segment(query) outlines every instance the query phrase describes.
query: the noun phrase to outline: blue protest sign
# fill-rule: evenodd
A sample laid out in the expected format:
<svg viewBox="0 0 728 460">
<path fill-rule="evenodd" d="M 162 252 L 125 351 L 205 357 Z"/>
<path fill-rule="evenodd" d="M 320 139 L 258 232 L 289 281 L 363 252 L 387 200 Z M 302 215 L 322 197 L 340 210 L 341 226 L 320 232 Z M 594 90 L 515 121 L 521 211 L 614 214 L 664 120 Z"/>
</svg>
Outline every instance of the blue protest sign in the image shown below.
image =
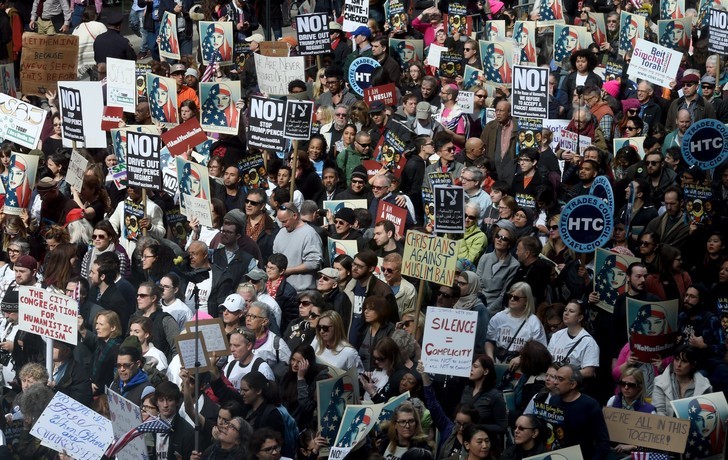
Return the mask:
<svg viewBox="0 0 728 460">
<path fill-rule="evenodd" d="M 361 57 L 354 60 L 349 67 L 348 78 L 349 83 L 352 90 L 362 97 L 364 89 L 371 87 L 372 83 L 371 77 L 374 70 L 381 66 L 375 59 L 368 57 Z"/>
<path fill-rule="evenodd" d="M 682 153 L 684 158 L 688 165 L 696 164 L 703 170 L 710 170 L 722 164 L 728 157 L 728 127 L 719 121 L 714 119 L 703 119 L 691 125 L 684 134 L 682 145 Z"/>
<path fill-rule="evenodd" d="M 566 246 L 579 253 L 589 253 L 602 246 L 608 241 L 612 233 L 614 223 L 613 218 L 612 206 L 600 198 L 594 196 L 587 195 L 576 197 L 567 203 L 562 212 L 559 225 L 559 233 Z"/>
<path fill-rule="evenodd" d="M 590 188 L 589 195 L 595 196 L 601 198 L 607 202 L 610 206 L 612 210 L 612 214 L 614 214 L 614 203 L 615 203 L 613 190 L 611 184 L 609 180 L 606 176 L 597 176 L 594 180 Z"/>
</svg>

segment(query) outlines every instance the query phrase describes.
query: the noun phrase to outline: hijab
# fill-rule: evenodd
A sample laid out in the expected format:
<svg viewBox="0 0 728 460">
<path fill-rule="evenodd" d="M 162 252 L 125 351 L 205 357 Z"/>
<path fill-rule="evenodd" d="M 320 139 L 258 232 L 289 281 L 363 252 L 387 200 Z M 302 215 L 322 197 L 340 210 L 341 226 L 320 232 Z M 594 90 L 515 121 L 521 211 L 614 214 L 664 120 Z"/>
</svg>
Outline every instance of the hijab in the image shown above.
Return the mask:
<svg viewBox="0 0 728 460">
<path fill-rule="evenodd" d="M 460 297 L 453 307 L 455 309 L 468 310 L 472 310 L 473 308 L 480 300 L 477 295 L 480 290 L 480 281 L 477 275 L 471 271 L 465 271 L 460 274 L 460 276 L 465 277 L 468 281 L 467 289 L 463 293 L 462 291 Z"/>
</svg>

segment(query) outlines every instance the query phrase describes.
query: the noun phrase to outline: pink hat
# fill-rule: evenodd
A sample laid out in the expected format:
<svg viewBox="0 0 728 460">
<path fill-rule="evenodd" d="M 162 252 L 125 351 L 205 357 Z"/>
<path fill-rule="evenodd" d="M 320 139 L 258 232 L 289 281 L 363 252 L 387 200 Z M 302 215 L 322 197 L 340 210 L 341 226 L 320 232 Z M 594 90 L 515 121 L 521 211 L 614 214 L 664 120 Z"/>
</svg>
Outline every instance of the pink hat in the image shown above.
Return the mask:
<svg viewBox="0 0 728 460">
<path fill-rule="evenodd" d="M 615 98 L 617 98 L 619 94 L 619 92 L 620 84 L 618 80 L 612 80 L 605 82 L 602 87 L 608 94 Z"/>
<path fill-rule="evenodd" d="M 641 105 L 638 99 L 634 98 L 630 98 L 622 101 L 622 107 L 624 112 L 628 111 L 630 109 L 639 109 Z"/>
</svg>

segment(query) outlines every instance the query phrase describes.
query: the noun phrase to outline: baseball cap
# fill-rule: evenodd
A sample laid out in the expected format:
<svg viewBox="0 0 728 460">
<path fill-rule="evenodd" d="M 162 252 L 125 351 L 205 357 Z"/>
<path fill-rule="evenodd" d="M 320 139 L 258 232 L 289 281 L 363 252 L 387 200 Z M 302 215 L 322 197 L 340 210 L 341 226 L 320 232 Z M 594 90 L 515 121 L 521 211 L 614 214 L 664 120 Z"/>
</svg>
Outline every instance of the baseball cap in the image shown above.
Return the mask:
<svg viewBox="0 0 728 460">
<path fill-rule="evenodd" d="M 337 269 L 328 267 L 318 271 L 318 273 L 327 277 L 333 279 L 338 282 L 339 280 L 339 273 Z"/>
<path fill-rule="evenodd" d="M 360 26 L 354 31 L 350 34 L 354 37 L 361 35 L 363 35 L 368 38 L 371 38 L 371 30 L 366 26 Z"/>
<path fill-rule="evenodd" d="M 185 73 L 185 76 L 192 76 L 198 79 L 199 79 L 199 74 L 197 70 L 193 68 L 188 68 Z"/>
<path fill-rule="evenodd" d="M 78 208 L 74 208 L 68 212 L 65 222 L 64 227 L 73 222 L 78 221 L 84 218 L 84 212 L 82 209 Z"/>
<path fill-rule="evenodd" d="M 266 274 L 262 269 L 256 268 L 255 268 L 245 275 L 246 278 L 250 280 L 258 282 L 259 281 L 263 279 L 267 279 L 267 275 Z"/>
<path fill-rule="evenodd" d="M 237 293 L 234 293 L 227 296 L 224 302 L 219 306 L 226 308 L 228 311 L 233 312 L 240 311 L 244 309 L 245 303 L 244 299 Z"/>
<path fill-rule="evenodd" d="M 33 256 L 27 255 L 23 255 L 18 258 L 13 267 L 25 268 L 33 270 L 36 270 L 38 265 L 37 260 Z"/>
<path fill-rule="evenodd" d="M 182 72 L 182 73 L 186 72 L 187 68 L 184 64 L 175 64 L 171 67 L 170 71 L 170 75 Z"/>
<path fill-rule="evenodd" d="M 329 23 L 329 30 L 332 31 L 341 31 L 342 29 L 341 24 L 337 23 L 339 22 L 332 21 L 330 22 Z"/>
<path fill-rule="evenodd" d="M 374 113 L 381 112 L 385 109 L 385 105 L 383 101 L 379 100 L 372 102 L 369 107 L 369 113 Z"/>
<path fill-rule="evenodd" d="M 417 104 L 416 109 L 416 118 L 421 120 L 428 119 L 431 115 L 431 106 L 428 102 L 422 101 Z"/>
<path fill-rule="evenodd" d="M 249 43 L 254 41 L 260 43 L 264 41 L 265 41 L 265 39 L 263 35 L 259 34 L 254 34 L 249 37 L 248 37 L 244 40 Z"/>
<path fill-rule="evenodd" d="M 713 85 L 713 87 L 716 83 L 716 81 L 715 77 L 709 75 L 705 75 L 700 79 L 701 84 L 706 84 Z"/>
</svg>

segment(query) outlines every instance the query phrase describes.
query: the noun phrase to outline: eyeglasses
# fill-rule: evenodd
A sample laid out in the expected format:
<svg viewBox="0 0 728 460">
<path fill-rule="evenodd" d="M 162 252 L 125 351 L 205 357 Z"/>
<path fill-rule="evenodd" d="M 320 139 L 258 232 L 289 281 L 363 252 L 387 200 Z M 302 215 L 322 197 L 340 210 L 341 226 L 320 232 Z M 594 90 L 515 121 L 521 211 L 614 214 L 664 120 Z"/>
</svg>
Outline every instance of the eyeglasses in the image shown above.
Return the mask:
<svg viewBox="0 0 728 460">
<path fill-rule="evenodd" d="M 276 445 L 274 446 L 267 447 L 265 448 L 261 448 L 260 452 L 270 453 L 275 452 L 279 452 L 281 451 L 281 447 L 280 445 Z"/>
<path fill-rule="evenodd" d="M 476 220 L 480 217 L 477 215 L 467 215 L 466 213 L 465 219 L 468 220 Z"/>
<path fill-rule="evenodd" d="M 487 96 L 483 94 L 475 94 L 475 97 L 480 98 L 484 98 Z"/>
<path fill-rule="evenodd" d="M 645 240 L 641 241 L 640 242 L 640 246 L 644 247 L 651 246 L 653 243 L 649 241 L 643 241 Z"/>
<path fill-rule="evenodd" d="M 557 225 L 553 225 L 547 228 L 551 231 L 555 231 L 559 229 L 559 226 Z"/>
<path fill-rule="evenodd" d="M 440 296 L 446 298 L 446 299 L 450 299 L 454 297 L 451 294 L 438 291 L 437 296 L 440 297 Z"/>
<path fill-rule="evenodd" d="M 396 422 L 398 426 L 403 427 L 408 426 L 412 426 L 416 425 L 416 421 L 414 419 L 411 419 L 407 420 L 399 420 Z"/>
<path fill-rule="evenodd" d="M 390 268 L 381 267 L 381 272 L 384 273 L 394 273 L 395 271 L 394 269 Z"/>
<path fill-rule="evenodd" d="M 161 285 L 161 284 L 158 286 L 165 290 L 169 289 L 173 289 L 175 287 L 171 285 Z"/>
<path fill-rule="evenodd" d="M 461 181 L 466 181 L 470 182 L 475 180 L 472 178 L 461 177 Z"/>
<path fill-rule="evenodd" d="M 143 260 L 145 260 L 149 258 L 156 258 L 156 256 L 152 255 L 142 255 L 141 258 Z"/>
<path fill-rule="evenodd" d="M 16 249 L 9 249 L 6 251 L 10 254 L 11 253 L 15 254 L 20 253 L 20 251 Z"/>
<path fill-rule="evenodd" d="M 498 240 L 508 242 L 510 242 L 510 238 L 506 236 L 498 234 L 498 235 L 495 236 L 495 239 Z"/>
<path fill-rule="evenodd" d="M 254 206 L 258 206 L 262 204 L 264 202 L 260 201 L 254 201 L 247 199 L 245 200 L 245 204 L 248 204 Z"/>
<path fill-rule="evenodd" d="M 342 225 L 347 224 L 349 223 L 341 219 L 336 219 L 334 223 L 336 224 L 334 225 Z"/>
<path fill-rule="evenodd" d="M 146 298 L 151 296 L 151 294 L 139 293 L 137 294 L 137 298 Z"/>
<path fill-rule="evenodd" d="M 519 300 L 527 298 L 524 296 L 518 296 L 514 294 L 508 294 L 507 297 L 510 300 L 518 301 Z"/>
<path fill-rule="evenodd" d="M 158 408 L 156 406 L 148 405 L 143 405 L 141 409 L 141 411 L 149 414 L 152 415 L 156 414 L 158 412 Z"/>
<path fill-rule="evenodd" d="M 346 117 L 347 114 L 345 113 L 335 113 L 335 116 L 338 117 Z"/>
<path fill-rule="evenodd" d="M 115 367 L 118 369 L 119 368 L 126 370 L 130 369 L 136 363 L 132 362 L 130 363 L 116 363 Z"/>
<path fill-rule="evenodd" d="M 313 305 L 311 301 L 303 300 L 301 302 L 300 300 L 300 305 L 307 306 Z"/>
<path fill-rule="evenodd" d="M 106 235 L 98 234 L 93 234 L 92 237 L 94 240 L 99 239 L 106 239 Z"/>
<path fill-rule="evenodd" d="M 245 315 L 246 320 L 247 319 L 256 320 L 261 319 L 259 320 L 265 319 L 267 318 L 260 316 L 249 313 Z"/>
<path fill-rule="evenodd" d="M 530 427 L 526 427 L 518 425 L 517 424 L 514 428 L 514 430 L 520 431 L 529 430 L 534 430 L 535 428 Z"/>
<path fill-rule="evenodd" d="M 330 325 L 319 325 L 315 328 L 320 332 L 329 332 L 329 330 L 333 327 Z"/>
<path fill-rule="evenodd" d="M 622 381 L 624 380 L 620 380 L 619 383 L 620 386 L 623 387 L 630 389 L 634 389 L 637 388 L 638 384 L 637 383 Z"/>
</svg>

